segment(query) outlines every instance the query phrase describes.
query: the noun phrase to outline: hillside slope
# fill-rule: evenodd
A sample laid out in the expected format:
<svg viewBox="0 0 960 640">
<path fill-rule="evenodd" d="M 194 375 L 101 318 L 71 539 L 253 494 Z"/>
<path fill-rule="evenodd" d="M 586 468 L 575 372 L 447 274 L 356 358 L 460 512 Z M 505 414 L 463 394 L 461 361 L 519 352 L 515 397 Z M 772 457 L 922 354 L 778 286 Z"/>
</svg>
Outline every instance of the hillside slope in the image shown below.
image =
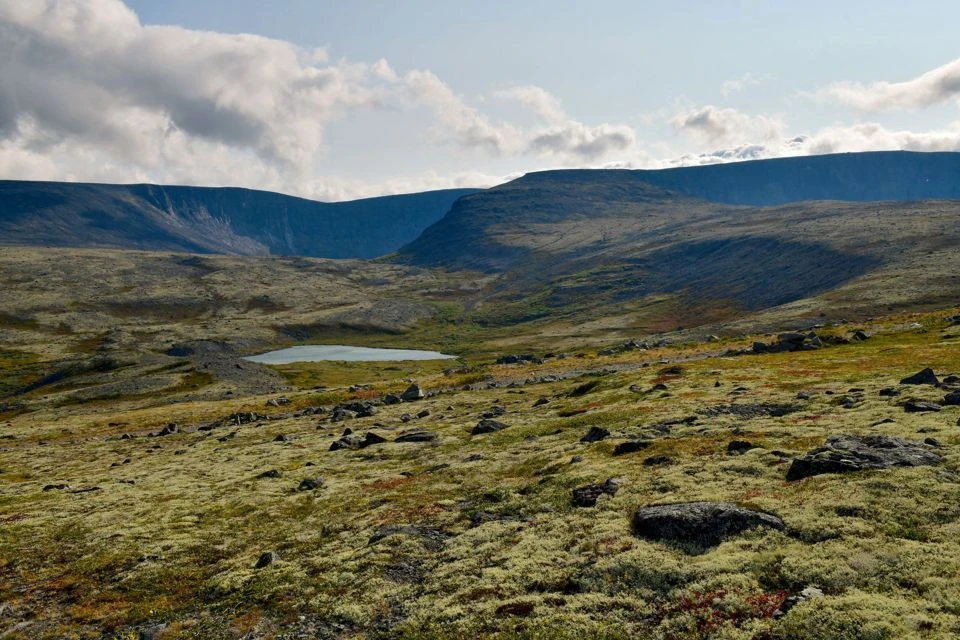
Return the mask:
<svg viewBox="0 0 960 640">
<path fill-rule="evenodd" d="M 706 315 L 715 320 L 787 304 L 868 282 L 884 290 L 873 295 L 903 306 L 943 299 L 960 291 L 948 274 L 960 257 L 960 154 L 869 153 L 763 161 L 662 171 L 585 170 L 532 173 L 514 181 L 458 200 L 449 213 L 396 255 L 399 262 L 421 266 L 475 270 L 499 276 L 482 300 L 498 325 L 581 310 L 580 316 L 617 313 L 613 308 L 671 299 L 669 316 L 679 324 L 705 320 L 690 315 L 690 309 L 715 309 Z M 855 296 L 870 295 L 859 288 Z M 668 325 L 653 323 L 659 331 Z"/>
<path fill-rule="evenodd" d="M 468 188 L 372 198 L 340 203 L 322 203 L 275 193 L 245 189 L 143 185 L 114 185 L 46 182 L 0 181 L 0 244 L 71 247 L 100 247 L 254 255 L 272 254 L 338 258 L 370 258 L 386 254 L 413 240 L 426 227 L 440 219 L 457 198 L 477 191 Z"/>
</svg>

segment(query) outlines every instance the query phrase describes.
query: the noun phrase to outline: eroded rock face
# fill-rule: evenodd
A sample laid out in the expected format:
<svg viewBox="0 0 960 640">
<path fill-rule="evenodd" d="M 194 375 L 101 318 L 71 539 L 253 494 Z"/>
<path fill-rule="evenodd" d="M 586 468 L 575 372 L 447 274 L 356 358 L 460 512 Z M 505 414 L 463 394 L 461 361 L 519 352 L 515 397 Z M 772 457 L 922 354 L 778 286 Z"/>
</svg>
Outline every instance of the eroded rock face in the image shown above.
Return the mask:
<svg viewBox="0 0 960 640">
<path fill-rule="evenodd" d="M 688 543 L 703 547 L 716 546 L 726 539 L 740 534 L 755 527 L 764 526 L 779 530 L 784 529 L 786 525 L 781 519 L 775 516 L 741 507 L 731 503 L 713 502 L 691 502 L 685 503 L 649 506 L 638 510 L 633 514 L 632 524 L 634 534 L 646 539 Z"/>
<path fill-rule="evenodd" d="M 882 469 L 899 466 L 921 466 L 938 464 L 942 458 L 927 445 L 890 436 L 876 435 L 864 436 L 836 435 L 829 437 L 826 444 L 795 459 L 787 473 L 787 480 L 796 480 L 811 476 L 828 473 L 844 473 L 875 469 Z"/>
</svg>

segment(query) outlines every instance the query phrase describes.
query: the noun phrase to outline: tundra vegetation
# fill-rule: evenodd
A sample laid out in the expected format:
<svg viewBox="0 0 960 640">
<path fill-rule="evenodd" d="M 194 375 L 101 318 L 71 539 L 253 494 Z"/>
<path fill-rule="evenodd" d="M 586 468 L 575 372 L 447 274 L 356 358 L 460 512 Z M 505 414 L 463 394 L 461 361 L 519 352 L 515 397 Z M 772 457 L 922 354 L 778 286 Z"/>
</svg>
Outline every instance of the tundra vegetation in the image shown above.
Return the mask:
<svg viewBox="0 0 960 640">
<path fill-rule="evenodd" d="M 618 315 L 545 301 L 544 311 L 517 322 L 516 308 L 491 302 L 492 275 L 374 263 L 288 258 L 256 258 L 97 250 L 7 248 L 0 256 L 5 293 L 0 330 L 0 634 L 8 638 L 726 638 L 761 639 L 940 638 L 960 635 L 960 329 L 957 309 L 930 295 L 947 281 L 926 270 L 929 288 L 877 287 L 877 274 L 843 284 L 853 301 L 840 315 L 831 309 L 837 290 L 752 312 L 711 301 L 714 321 L 697 329 L 675 330 L 690 308 L 679 294 L 605 300 Z M 241 355 L 310 341 L 435 349 L 462 356 L 459 361 L 253 365 Z"/>
</svg>

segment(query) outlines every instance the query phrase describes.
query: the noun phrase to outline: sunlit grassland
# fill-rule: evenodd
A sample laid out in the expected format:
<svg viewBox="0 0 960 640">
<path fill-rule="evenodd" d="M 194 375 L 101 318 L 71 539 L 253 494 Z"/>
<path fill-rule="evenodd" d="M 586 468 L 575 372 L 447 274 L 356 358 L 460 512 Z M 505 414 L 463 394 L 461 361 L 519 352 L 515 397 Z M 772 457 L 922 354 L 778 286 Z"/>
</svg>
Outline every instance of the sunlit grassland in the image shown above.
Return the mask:
<svg viewBox="0 0 960 640">
<path fill-rule="evenodd" d="M 500 366 L 475 361 L 472 372 L 445 375 L 436 364 L 315 365 L 284 369 L 301 390 L 289 394 L 291 405 L 268 408 L 265 396 L 145 407 L 122 402 L 40 407 L 0 422 L 0 563 L 0 597 L 24 626 L 10 638 L 94 637 L 152 622 L 170 623 L 163 638 L 233 638 L 251 632 L 270 634 L 306 621 L 342 637 L 705 637 L 700 617 L 716 610 L 723 623 L 710 638 L 938 638 L 960 633 L 960 431 L 956 406 L 935 414 L 908 414 L 878 390 L 927 365 L 941 374 L 960 372 L 960 352 L 937 315 L 896 317 L 867 324 L 871 339 L 809 352 L 725 357 L 722 352 L 748 344 L 754 337 L 601 357 L 591 354 L 536 365 Z M 633 537 L 629 527 L 630 510 L 642 505 L 689 500 L 726 500 L 776 513 L 788 523 L 788 532 L 753 531 L 699 554 Z M 941 441 L 941 466 L 785 481 L 785 457 L 817 446 L 834 433 L 877 433 Z M 401 389 L 411 376 L 427 388 L 449 390 L 416 404 L 383 406 L 375 417 L 331 424 L 321 415 L 288 416 L 294 410 Z M 409 429 L 433 430 L 439 437 L 431 444 L 388 443 L 357 451 L 327 451 L 347 426 L 359 433 L 371 430 L 390 439 Z M 734 403 L 799 403 L 799 411 L 780 417 L 702 416 L 699 410 Z M 827 594 L 774 622 L 756 603 L 815 584 Z M 624 488 L 587 510 L 570 505 L 572 487 L 620 477 Z M 465 391 L 459 385 L 484 379 L 513 380 L 583 370 L 588 377 L 518 387 Z M 615 442 L 651 434 L 652 425 L 700 414 L 695 424 L 676 424 L 643 451 L 614 457 Z M 492 405 L 504 406 L 507 430 L 471 437 L 468 431 Z M 240 411 L 280 417 L 200 432 L 193 427 Z M 863 388 L 863 405 L 848 411 L 835 401 L 852 387 Z M 578 441 L 592 425 L 611 430 L 611 439 L 588 445 Z M 761 446 L 742 455 L 729 455 L 725 445 L 736 437 Z M 297 492 L 301 479 L 320 476 L 326 483 L 316 491 Z M 278 560 L 265 569 L 253 569 L 263 551 L 276 551 Z M 936 401 L 943 392 L 919 386 L 908 395 Z M 173 421 L 181 432 L 158 438 L 144 437 Z M 346 391 L 347 380 L 372 384 L 375 393 Z M 662 361 L 681 361 L 681 374 L 664 374 Z M 431 415 L 403 424 L 399 416 L 423 409 Z M 653 456 L 669 456 L 669 464 L 644 465 Z M 799 390 L 814 392 L 810 401 L 795 400 Z M 574 395 L 572 390 L 591 380 L 598 384 Z M 855 326 L 825 330 L 846 336 Z M 61 483 L 68 489 L 43 491 L 45 485 Z M 281 478 L 257 478 L 275 468 Z M 712 593 L 713 605 L 697 599 Z"/>
</svg>

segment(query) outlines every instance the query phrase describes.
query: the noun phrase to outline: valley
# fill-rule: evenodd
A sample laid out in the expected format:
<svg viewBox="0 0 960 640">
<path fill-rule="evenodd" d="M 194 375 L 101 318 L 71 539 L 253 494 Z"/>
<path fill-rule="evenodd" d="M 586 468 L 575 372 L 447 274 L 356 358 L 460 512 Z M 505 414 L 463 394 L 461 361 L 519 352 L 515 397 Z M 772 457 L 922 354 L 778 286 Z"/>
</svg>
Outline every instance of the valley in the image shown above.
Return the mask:
<svg viewBox="0 0 960 640">
<path fill-rule="evenodd" d="M 752 640 L 940 638 L 960 635 L 960 283 L 960 195 L 954 192 L 960 154 L 879 153 L 797 158 L 661 171 L 557 171 L 533 173 L 494 188 L 357 201 L 345 209 L 281 196 L 165 187 L 3 183 L 19 196 L 0 200 L 0 283 L 0 638 L 178 639 L 183 638 L 718 638 Z M 248 356 L 307 345 L 426 350 L 454 356 L 445 360 L 254 362 Z M 377 216 L 397 219 L 363 247 L 316 240 L 330 228 L 353 238 Z M 289 243 L 275 229 L 300 224 Z"/>
</svg>

